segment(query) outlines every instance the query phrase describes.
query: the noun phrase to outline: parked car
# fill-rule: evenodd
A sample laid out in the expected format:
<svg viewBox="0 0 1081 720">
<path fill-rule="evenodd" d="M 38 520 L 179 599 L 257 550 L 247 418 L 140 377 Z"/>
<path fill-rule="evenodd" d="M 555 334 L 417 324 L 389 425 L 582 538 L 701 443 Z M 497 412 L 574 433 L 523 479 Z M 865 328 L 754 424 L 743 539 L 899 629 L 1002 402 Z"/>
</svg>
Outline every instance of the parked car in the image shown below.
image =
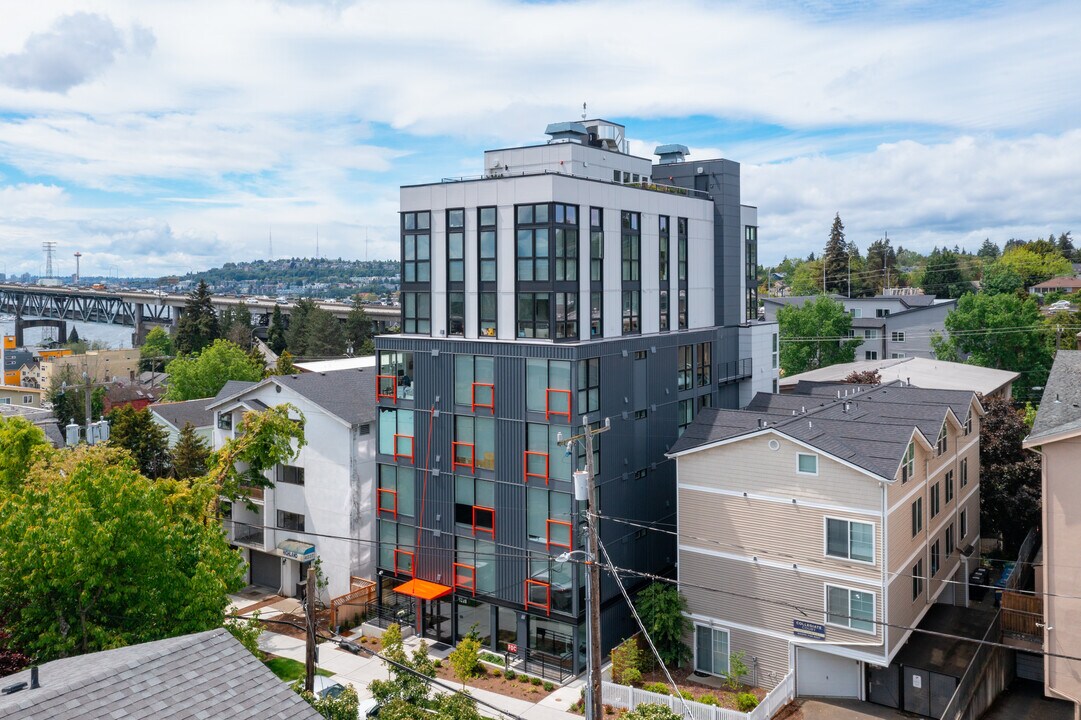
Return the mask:
<svg viewBox="0 0 1081 720">
<path fill-rule="evenodd" d="M 380 708 L 381 707 L 378 701 L 373 698 L 368 698 L 360 701 L 358 708 L 358 720 L 366 718 L 374 718 L 378 717 Z"/>
<path fill-rule="evenodd" d="M 328 677 L 315 675 L 313 685 L 313 691 L 318 698 L 336 698 L 344 691 L 344 686 Z M 358 707 L 358 720 L 378 717 L 380 706 L 379 702 L 372 698 L 360 700 Z"/>
<path fill-rule="evenodd" d="M 1053 303 L 1049 306 L 1049 309 L 1054 311 L 1057 310 L 1067 310 L 1071 309 L 1071 303 L 1065 300 L 1061 300 Z"/>
</svg>

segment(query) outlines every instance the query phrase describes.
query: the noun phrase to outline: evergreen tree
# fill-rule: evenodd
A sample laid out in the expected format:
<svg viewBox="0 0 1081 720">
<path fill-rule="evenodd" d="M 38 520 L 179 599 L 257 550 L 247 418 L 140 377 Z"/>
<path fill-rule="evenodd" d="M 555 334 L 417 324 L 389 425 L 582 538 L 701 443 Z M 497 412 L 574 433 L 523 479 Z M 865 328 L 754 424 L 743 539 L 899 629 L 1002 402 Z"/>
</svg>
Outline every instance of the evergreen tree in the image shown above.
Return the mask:
<svg viewBox="0 0 1081 720">
<path fill-rule="evenodd" d="M 68 336 L 66 344 L 69 345 L 73 345 L 77 344 L 81 342 L 77 329 L 73 326 Z"/>
<path fill-rule="evenodd" d="M 212 305 L 212 298 L 205 281 L 201 281 L 196 289 L 190 293 L 179 321 L 175 341 L 176 348 L 179 353 L 188 354 L 199 352 L 221 336 L 217 315 Z"/>
<path fill-rule="evenodd" d="M 173 476 L 179 479 L 199 477 L 206 474 L 210 452 L 210 447 L 204 438 L 196 434 L 194 426 L 190 422 L 185 424 L 181 430 L 176 444 L 172 451 L 172 466 Z"/>
<path fill-rule="evenodd" d="M 997 260 L 1001 253 L 998 246 L 987 238 L 983 242 L 980 248 L 977 252 L 977 256 L 986 260 L 992 261 Z"/>
<path fill-rule="evenodd" d="M 272 315 L 268 333 L 268 345 L 274 353 L 280 355 L 287 348 L 285 321 L 280 306 L 275 305 Z"/>
<path fill-rule="evenodd" d="M 838 212 L 835 217 L 830 231 L 829 238 L 824 250 L 823 257 L 825 264 L 823 293 L 843 293 L 847 291 L 847 280 L 849 247 L 845 240 L 844 227 Z"/>
<path fill-rule="evenodd" d="M 304 356 L 309 354 L 307 343 L 309 338 L 308 325 L 309 316 L 317 307 L 311 298 L 302 298 L 296 302 L 290 314 L 289 326 L 285 333 L 285 337 L 288 349 L 295 356 Z"/>
<path fill-rule="evenodd" d="M 293 375 L 299 372 L 293 361 L 293 356 L 285 349 L 279 357 L 272 375 Z"/>
<path fill-rule="evenodd" d="M 223 312 L 221 332 L 222 337 L 246 349 L 250 348 L 252 344 L 252 315 L 246 303 L 240 302 Z M 228 318 L 228 325 L 226 325 L 226 313 Z"/>
<path fill-rule="evenodd" d="M 944 298 L 958 298 L 965 294 L 973 291 L 972 284 L 968 280 L 962 267 L 962 261 L 959 255 L 945 248 L 941 250 L 935 248 L 928 259 L 925 268 L 921 286 L 926 294 L 931 294 Z"/>
<path fill-rule="evenodd" d="M 353 305 L 345 322 L 344 335 L 347 346 L 353 355 L 364 355 L 368 343 L 372 335 L 372 322 L 368 317 L 361 302 L 360 294 L 353 297 Z"/>
<path fill-rule="evenodd" d="M 346 341 L 342 325 L 331 312 L 315 306 L 306 318 L 306 353 L 312 357 L 323 357 L 345 355 Z"/>
<path fill-rule="evenodd" d="M 122 406 L 111 411 L 108 416 L 110 427 L 109 441 L 112 445 L 126 449 L 133 457 L 141 474 L 153 479 L 164 477 L 169 473 L 170 459 L 168 444 L 168 432 L 152 418 L 150 411 L 146 409 L 137 410 L 130 406 Z"/>
<path fill-rule="evenodd" d="M 897 285 L 898 274 L 896 270 L 897 260 L 897 255 L 892 247 L 888 238 L 884 238 L 871 243 L 868 248 L 866 267 L 866 277 L 877 295 L 885 287 L 888 279 L 890 285 Z"/>
<path fill-rule="evenodd" d="M 1075 253 L 1075 249 L 1072 240 L 1070 232 L 1064 232 L 1058 237 L 1057 244 L 1059 252 L 1064 258 L 1073 261 Z"/>
</svg>

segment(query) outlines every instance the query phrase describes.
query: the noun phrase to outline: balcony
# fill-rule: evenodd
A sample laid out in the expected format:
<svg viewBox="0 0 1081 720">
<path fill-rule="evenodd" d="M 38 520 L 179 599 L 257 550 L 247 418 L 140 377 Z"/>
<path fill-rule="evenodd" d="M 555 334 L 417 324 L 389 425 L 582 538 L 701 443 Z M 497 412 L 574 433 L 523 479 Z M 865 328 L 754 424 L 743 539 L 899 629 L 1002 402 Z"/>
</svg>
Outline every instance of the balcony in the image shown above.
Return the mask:
<svg viewBox="0 0 1081 720">
<path fill-rule="evenodd" d="M 1003 590 L 1001 600 L 1001 626 L 1003 642 L 1014 647 L 1031 650 L 1042 650 L 1044 617 L 1042 596 L 1013 590 Z"/>
<path fill-rule="evenodd" d="M 261 548 L 264 548 L 264 532 L 263 528 L 238 522 L 234 522 L 232 531 L 233 543 Z"/>
<path fill-rule="evenodd" d="M 718 376 L 717 383 L 722 384 L 739 381 L 751 377 L 752 373 L 752 358 L 745 358 L 718 364 L 717 369 Z"/>
</svg>

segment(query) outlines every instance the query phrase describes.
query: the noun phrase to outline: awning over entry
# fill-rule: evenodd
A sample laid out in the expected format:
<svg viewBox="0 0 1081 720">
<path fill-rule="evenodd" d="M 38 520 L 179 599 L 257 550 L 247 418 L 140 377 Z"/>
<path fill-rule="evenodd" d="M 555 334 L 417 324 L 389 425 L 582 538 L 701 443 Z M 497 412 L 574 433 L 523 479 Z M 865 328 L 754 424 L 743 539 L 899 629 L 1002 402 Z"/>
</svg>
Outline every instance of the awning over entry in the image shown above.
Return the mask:
<svg viewBox="0 0 1081 720">
<path fill-rule="evenodd" d="M 316 557 L 315 546 L 309 543 L 291 539 L 287 539 L 278 543 L 277 547 L 284 556 L 302 561 L 312 560 Z"/>
<path fill-rule="evenodd" d="M 393 589 L 395 592 L 425 600 L 434 600 L 445 596 L 453 592 L 451 587 L 419 579 L 413 579 Z"/>
</svg>

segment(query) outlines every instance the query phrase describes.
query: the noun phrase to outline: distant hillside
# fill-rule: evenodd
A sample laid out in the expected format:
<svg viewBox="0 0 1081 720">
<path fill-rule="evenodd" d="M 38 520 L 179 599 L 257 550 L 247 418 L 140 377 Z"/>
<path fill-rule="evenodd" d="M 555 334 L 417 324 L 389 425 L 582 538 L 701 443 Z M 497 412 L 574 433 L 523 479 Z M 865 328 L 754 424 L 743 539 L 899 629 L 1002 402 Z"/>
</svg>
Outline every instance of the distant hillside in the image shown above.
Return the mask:
<svg viewBox="0 0 1081 720">
<path fill-rule="evenodd" d="M 205 280 L 214 292 L 225 293 L 256 294 L 296 296 L 300 295 L 331 298 L 345 298 L 357 293 L 370 293 L 381 295 L 397 290 L 399 275 L 399 262 L 390 260 L 360 261 L 323 258 L 292 258 L 232 263 L 226 263 L 222 267 L 194 273 L 178 278 L 184 288 L 191 281 Z"/>
</svg>

